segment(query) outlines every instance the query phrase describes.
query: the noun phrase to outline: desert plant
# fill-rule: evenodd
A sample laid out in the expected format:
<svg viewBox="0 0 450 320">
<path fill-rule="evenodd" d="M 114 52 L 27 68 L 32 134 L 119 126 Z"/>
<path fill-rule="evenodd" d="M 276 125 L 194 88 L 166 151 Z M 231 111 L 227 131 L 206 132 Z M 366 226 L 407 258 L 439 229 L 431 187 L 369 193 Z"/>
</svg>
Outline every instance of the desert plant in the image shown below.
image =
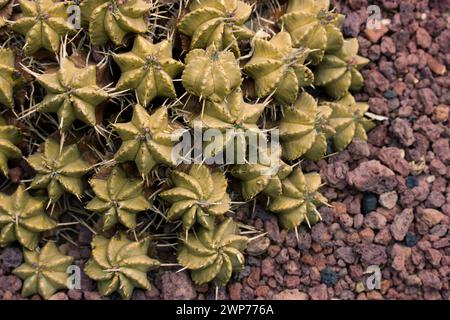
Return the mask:
<svg viewBox="0 0 450 320">
<path fill-rule="evenodd" d="M 35 189 L 41 189 L 46 188 L 50 201 L 54 203 L 66 192 L 71 193 L 80 199 L 85 189 L 81 178 L 92 168 L 81 156 L 76 144 L 72 144 L 67 146 L 63 146 L 58 142 L 52 138 L 48 138 L 43 145 L 43 151 L 34 153 L 26 159 L 30 166 L 36 171 L 36 175 L 31 183 L 30 188 Z"/>
<path fill-rule="evenodd" d="M 68 278 L 69 277 L 68 270 L 69 267 L 73 261 L 73 257 L 62 254 L 53 241 L 48 241 L 40 251 L 36 251 L 24 250 L 24 256 L 25 262 L 21 265 L 13 270 L 13 274 L 19 277 L 23 280 L 23 285 L 21 294 L 24 298 L 34 294 L 38 294 L 45 299 L 49 299 L 53 294 L 59 290 L 67 288 Z"/>
<path fill-rule="evenodd" d="M 14 3 L 14 1 L 12 0 L 0 0 L 0 28 L 4 27 L 7 23 L 7 19 L 9 19 L 12 14 Z"/>
<path fill-rule="evenodd" d="M 85 266 L 85 271 L 88 277 L 96 281 L 100 294 L 107 296 L 116 291 L 120 294 L 123 299 L 130 299 L 134 288 L 141 288 L 145 290 L 150 290 L 151 285 L 147 277 L 147 273 L 152 270 L 159 267 L 159 261 L 148 256 L 148 250 L 150 242 L 149 238 L 139 241 L 132 241 L 128 239 L 124 233 L 119 233 L 109 239 L 102 236 L 98 236 L 94 237 L 91 244 L 92 248 L 92 256 Z"/>
<path fill-rule="evenodd" d="M 20 142 L 22 136 L 18 128 L 14 125 L 8 125 L 5 120 L 1 115 L 0 118 L 0 171 L 4 176 L 8 176 L 9 169 L 8 166 L 8 159 L 20 159 L 22 156 L 22 151 L 15 145 Z"/>
<path fill-rule="evenodd" d="M 248 238 L 244 236 L 239 235 L 239 229 L 236 223 L 231 219 L 226 219 L 221 223 L 210 229 L 202 227 L 195 232 L 190 232 L 186 239 L 182 239 L 182 245 L 177 257 L 179 264 L 190 270 L 192 279 L 195 283 L 199 285 L 211 282 L 217 286 L 225 285 L 230 279 L 233 272 L 238 272 L 244 267 L 244 257 L 243 252 L 248 244 Z"/>
<path fill-rule="evenodd" d="M 1 48 L 0 51 L 0 104 L 10 108 L 14 108 L 14 97 L 13 93 L 15 88 L 23 82 L 23 78 L 20 72 L 16 69 L 15 64 L 15 58 L 14 54 L 12 50 L 8 48 Z"/>
</svg>

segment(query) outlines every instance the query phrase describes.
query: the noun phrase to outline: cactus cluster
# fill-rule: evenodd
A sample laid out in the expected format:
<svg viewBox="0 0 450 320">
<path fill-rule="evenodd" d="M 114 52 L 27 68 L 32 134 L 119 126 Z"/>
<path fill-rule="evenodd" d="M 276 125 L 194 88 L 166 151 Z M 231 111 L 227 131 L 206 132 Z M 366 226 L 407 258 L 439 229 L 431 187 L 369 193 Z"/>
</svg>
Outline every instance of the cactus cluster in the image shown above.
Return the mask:
<svg viewBox="0 0 450 320">
<path fill-rule="evenodd" d="M 5 29 L 10 38 L 0 50 L 0 247 L 17 242 L 24 248 L 25 262 L 13 272 L 25 281 L 21 292 L 25 296 L 37 294 L 47 299 L 67 285 L 67 269 L 74 259 L 61 253 L 76 240 L 80 227 L 93 233 L 90 258 L 74 263 L 84 266 L 85 275 L 96 281 L 99 293 L 130 299 L 135 288 L 150 290 L 149 272 L 160 267 L 174 266 L 189 270 L 192 280 L 199 285 L 224 286 L 245 264 L 245 252 L 251 232 L 257 238 L 262 232 L 244 224 L 241 205 L 245 202 L 259 203 L 279 218 L 282 227 L 295 230 L 303 223 L 310 226 L 320 220 L 319 207 L 328 203 L 320 191 L 322 183 L 319 173 L 302 171 L 302 159 L 315 161 L 347 147 L 354 137 L 367 140 L 366 132 L 375 124 L 367 117 L 368 103 L 356 101 L 352 94 L 364 85 L 360 69 L 370 61 L 358 55 L 357 39 L 344 39 L 341 28 L 344 17 L 331 7 L 328 0 L 289 0 L 285 11 L 270 14 L 278 20 L 268 24 L 260 9 L 273 10 L 267 3 L 242 0 L 203 0 L 154 2 L 149 0 L 86 0 L 82 1 L 20 0 L 12 20 L 0 20 L 0 32 Z M 212 163 L 198 154 L 217 146 L 211 157 L 232 153 L 236 162 Z M 197 125 L 201 126 L 200 133 L 217 132 L 217 140 L 202 141 L 196 146 Z M 79 26 L 69 16 L 69 6 L 77 6 L 81 13 Z M 174 248 L 173 255 L 161 254 L 159 247 Z M 193 138 L 194 144 L 185 149 L 181 139 Z M 0 0 L 0 13 L 14 1 Z"/>
</svg>

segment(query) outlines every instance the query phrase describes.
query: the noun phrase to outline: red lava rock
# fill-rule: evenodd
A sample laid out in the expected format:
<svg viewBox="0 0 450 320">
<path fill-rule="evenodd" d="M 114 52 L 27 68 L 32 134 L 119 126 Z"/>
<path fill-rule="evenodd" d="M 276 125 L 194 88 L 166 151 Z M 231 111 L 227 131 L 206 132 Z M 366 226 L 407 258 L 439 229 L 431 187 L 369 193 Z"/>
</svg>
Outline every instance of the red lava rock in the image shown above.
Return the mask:
<svg viewBox="0 0 450 320">
<path fill-rule="evenodd" d="M 415 138 L 413 132 L 413 131 L 409 123 L 406 119 L 405 119 L 398 118 L 393 121 L 391 126 L 391 130 L 394 136 L 398 138 L 401 143 L 406 146 L 410 146 L 415 142 Z"/>
<path fill-rule="evenodd" d="M 392 191 L 397 185 L 397 181 L 394 172 L 379 162 L 375 160 L 365 162 L 361 163 L 357 168 L 349 172 L 347 176 L 347 180 L 348 184 L 352 185 L 357 189 L 361 191 L 366 191 L 373 192 L 379 194 L 389 191 Z"/>
<path fill-rule="evenodd" d="M 356 251 L 361 257 L 362 262 L 369 265 L 381 265 L 386 263 L 387 259 L 386 248 L 383 246 L 372 244 L 360 244 L 356 246 Z"/>
<path fill-rule="evenodd" d="M 432 116 L 432 120 L 439 123 L 447 121 L 449 117 L 449 106 L 447 105 L 441 104 L 434 108 L 434 110 Z"/>
<path fill-rule="evenodd" d="M 261 274 L 261 270 L 260 268 L 252 267 L 250 274 L 247 278 L 247 283 L 250 287 L 255 288 L 257 287 L 260 281 Z"/>
<path fill-rule="evenodd" d="M 392 268 L 400 272 L 405 270 L 405 265 L 406 261 L 411 255 L 411 249 L 396 243 L 392 248 L 390 254 L 393 260 L 392 263 Z"/>
<path fill-rule="evenodd" d="M 442 258 L 442 254 L 438 250 L 431 248 L 429 248 L 426 252 L 425 256 L 430 263 L 434 266 L 439 266 Z"/>
<path fill-rule="evenodd" d="M 275 300 L 308 300 L 309 298 L 308 294 L 297 289 L 287 289 L 289 290 L 284 290 L 273 296 L 274 301 Z"/>
<path fill-rule="evenodd" d="M 439 157 L 442 162 L 446 163 L 450 163 L 450 154 L 449 139 L 440 139 L 433 143 L 432 149 L 433 147 L 433 152 Z"/>
<path fill-rule="evenodd" d="M 380 149 L 378 155 L 378 159 L 386 165 L 392 170 L 397 172 L 403 176 L 408 176 L 410 172 L 409 166 L 408 162 L 404 158 L 404 151 L 400 149 L 393 147 L 384 147 Z"/>
<path fill-rule="evenodd" d="M 281 250 L 281 247 L 276 245 L 270 245 L 268 248 L 267 253 L 269 256 L 273 258 L 277 256 Z"/>
<path fill-rule="evenodd" d="M 392 238 L 388 227 L 385 227 L 377 233 L 374 239 L 374 243 L 380 244 L 386 246 L 388 245 Z"/>
<path fill-rule="evenodd" d="M 311 300 L 327 300 L 328 298 L 328 293 L 327 288 L 325 284 L 323 284 L 310 288 L 309 293 Z"/>
<path fill-rule="evenodd" d="M 363 71 L 364 74 L 366 87 L 365 88 L 370 95 L 374 95 L 378 92 L 384 92 L 389 89 L 389 84 L 390 86 L 389 80 L 384 77 L 381 73 L 376 70 L 370 70 L 370 72 L 366 73 Z"/>
<path fill-rule="evenodd" d="M 23 169 L 20 167 L 15 167 L 10 169 L 9 170 L 8 175 L 12 182 L 15 183 L 20 183 L 21 178 L 22 180 L 23 173 Z"/>
<path fill-rule="evenodd" d="M 278 264 L 282 264 L 286 263 L 289 259 L 289 257 L 288 250 L 285 248 L 283 248 L 276 257 L 275 260 Z"/>
<path fill-rule="evenodd" d="M 373 242 L 375 235 L 372 229 L 368 228 L 365 228 L 359 232 L 359 235 L 362 241 L 369 243 Z"/>
<path fill-rule="evenodd" d="M 274 276 L 276 268 L 277 268 L 275 260 L 272 258 L 266 258 L 262 260 L 261 265 L 261 276 L 266 276 L 270 277 Z"/>
<path fill-rule="evenodd" d="M 285 275 L 283 278 L 283 282 L 286 287 L 290 289 L 295 288 L 297 288 L 300 284 L 300 278 L 299 276 L 291 275 Z"/>
<path fill-rule="evenodd" d="M 430 162 L 429 168 L 431 173 L 435 175 L 445 175 L 447 171 L 447 167 L 446 166 L 443 162 L 436 158 Z"/>
<path fill-rule="evenodd" d="M 396 48 L 395 44 L 392 39 L 393 38 L 387 37 L 383 37 L 381 43 L 381 52 L 386 55 L 389 56 L 391 56 L 395 54 L 396 52 Z"/>
<path fill-rule="evenodd" d="M 357 160 L 365 158 L 370 156 L 370 149 L 368 144 L 366 141 L 356 138 L 354 138 L 352 142 L 348 147 L 348 150 L 354 160 Z"/>
<path fill-rule="evenodd" d="M 368 300 L 384 300 L 384 299 L 380 292 L 376 291 L 369 291 L 366 295 Z"/>
<path fill-rule="evenodd" d="M 378 42 L 381 37 L 386 34 L 389 30 L 384 24 L 381 24 L 381 27 L 378 29 L 373 28 L 371 29 L 366 28 L 364 31 L 365 34 L 367 39 L 374 43 Z"/>
<path fill-rule="evenodd" d="M 4 249 L 0 255 L 0 264 L 5 268 L 15 268 L 19 266 L 22 263 L 23 257 L 22 251 L 18 248 L 14 247 L 8 247 Z"/>
<path fill-rule="evenodd" d="M 390 191 L 392 192 L 387 192 L 380 195 L 379 198 L 378 202 L 385 208 L 388 209 L 393 209 L 395 206 L 398 200 L 398 196 L 396 192 L 394 191 Z"/>
<path fill-rule="evenodd" d="M 319 222 L 312 227 L 311 232 L 311 237 L 313 241 L 320 244 L 331 239 L 331 236 L 328 231 L 324 223 L 320 222 Z"/>
<path fill-rule="evenodd" d="M 334 162 L 327 165 L 321 168 L 320 172 L 323 179 L 326 184 L 339 189 L 343 189 L 347 186 L 346 177 L 349 169 L 347 164 L 343 162 Z"/>
<path fill-rule="evenodd" d="M 431 191 L 426 201 L 425 205 L 430 207 L 437 208 L 441 208 L 446 202 L 446 200 L 443 194 L 439 192 L 435 191 Z"/>
<path fill-rule="evenodd" d="M 271 217 L 270 219 L 266 220 L 264 225 L 266 230 L 268 238 L 278 244 L 280 244 L 283 242 L 281 238 L 280 231 L 277 218 L 275 217 Z"/>
<path fill-rule="evenodd" d="M 59 292 L 55 294 L 50 297 L 49 300 L 69 300 L 69 297 L 65 294 L 67 293 L 61 292 Z"/>
<path fill-rule="evenodd" d="M 431 45 L 432 39 L 428 32 L 423 28 L 419 27 L 416 31 L 416 40 L 418 45 L 425 49 L 428 49 Z"/>
<path fill-rule="evenodd" d="M 84 294 L 84 298 L 87 300 L 103 300 L 104 298 L 97 292 L 89 291 L 85 291 Z"/>
<path fill-rule="evenodd" d="M 355 255 L 354 251 L 352 247 L 341 247 L 336 250 L 335 249 L 334 255 L 335 253 L 336 258 L 341 259 L 346 263 L 348 264 L 352 264 L 354 263 L 356 258 Z"/>
<path fill-rule="evenodd" d="M 247 253 L 252 256 L 257 256 L 261 255 L 266 252 L 270 244 L 270 239 L 266 237 L 262 237 L 254 240 L 250 242 L 249 243 L 246 250 Z"/>
<path fill-rule="evenodd" d="M 429 56 L 427 62 L 429 67 L 435 74 L 440 75 L 444 75 L 447 71 L 446 66 L 440 63 L 438 60 L 431 56 Z"/>
<path fill-rule="evenodd" d="M 391 232 L 394 239 L 398 241 L 402 241 L 405 237 L 408 230 L 414 218 L 413 209 L 409 208 L 407 208 L 401 212 L 401 214 L 395 216 L 393 222 L 390 227 Z"/>
<path fill-rule="evenodd" d="M 231 300 L 239 300 L 241 299 L 242 285 L 241 283 L 233 283 L 228 285 L 228 289 L 229 295 Z"/>
<path fill-rule="evenodd" d="M 69 298 L 69 299 L 74 300 L 81 300 L 83 296 L 82 292 L 81 290 L 77 290 L 71 289 L 72 290 L 68 290 L 67 294 Z"/>
<path fill-rule="evenodd" d="M 370 97 L 368 103 L 369 103 L 370 111 L 376 114 L 383 115 L 387 115 L 389 114 L 389 110 L 387 101 L 385 98 L 379 97 Z"/>
<path fill-rule="evenodd" d="M 383 229 L 386 225 L 387 220 L 386 219 L 382 214 L 376 211 L 373 211 L 365 216 L 364 222 L 364 226 L 365 226 L 371 229 L 379 230 Z"/>
<path fill-rule="evenodd" d="M 428 208 L 421 210 L 418 215 L 419 220 L 424 223 L 429 227 L 433 227 L 435 225 L 439 223 L 443 220 L 445 216 L 439 211 L 435 209 L 429 208 Z"/>
<path fill-rule="evenodd" d="M 255 289 L 255 295 L 258 297 L 264 298 L 267 297 L 270 291 L 270 289 L 269 287 L 264 285 L 265 286 L 260 286 Z"/>
<path fill-rule="evenodd" d="M 184 271 L 180 272 L 176 272 L 167 271 L 162 274 L 161 278 L 162 282 L 162 298 L 165 300 L 191 300 L 196 298 L 197 294 L 195 290 L 194 286 L 187 272 Z"/>
<path fill-rule="evenodd" d="M 442 283 L 440 279 L 436 274 L 429 270 L 421 270 L 418 274 L 418 275 L 421 280 L 424 287 L 427 287 L 438 290 L 441 290 L 442 286 Z"/>
<path fill-rule="evenodd" d="M 300 275 L 300 267 L 298 262 L 296 261 L 290 260 L 284 264 L 283 267 L 287 274 L 292 275 Z"/>
<path fill-rule="evenodd" d="M 7 275 L 9 276 L 0 276 L 0 291 L 9 291 L 13 294 L 19 292 L 19 289 L 20 291 L 22 285 L 22 281 L 17 277 L 12 275 Z"/>
</svg>

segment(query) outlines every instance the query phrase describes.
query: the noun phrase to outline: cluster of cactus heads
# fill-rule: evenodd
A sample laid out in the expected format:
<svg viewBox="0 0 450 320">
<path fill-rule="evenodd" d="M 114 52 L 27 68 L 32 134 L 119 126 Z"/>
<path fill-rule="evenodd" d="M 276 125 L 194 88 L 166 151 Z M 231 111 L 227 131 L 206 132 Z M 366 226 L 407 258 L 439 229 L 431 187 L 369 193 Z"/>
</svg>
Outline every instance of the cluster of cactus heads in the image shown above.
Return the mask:
<svg viewBox="0 0 450 320">
<path fill-rule="evenodd" d="M 352 94 L 364 85 L 360 69 L 370 61 L 358 55 L 357 39 L 344 39 L 341 28 L 344 17 L 331 8 L 328 0 L 289 0 L 281 5 L 285 10 L 273 24 L 261 17 L 261 10 L 271 10 L 269 5 L 241 0 L 198 0 L 157 3 L 145 0 L 85 0 L 80 2 L 49 0 L 19 0 L 18 14 L 11 18 L 1 10 L 12 8 L 11 1 L 0 1 L 0 33 L 6 29 L 8 41 L 0 51 L 0 179 L 7 181 L 13 169 L 20 174 L 18 187 L 6 182 L 0 191 L 0 247 L 18 242 L 25 248 L 25 263 L 13 272 L 24 280 L 23 296 L 38 294 L 46 299 L 66 287 L 68 267 L 73 260 L 59 251 L 58 246 L 73 236 L 68 233 L 82 226 L 93 233 L 91 257 L 84 266 L 87 275 L 97 282 L 98 291 L 105 296 L 116 293 L 129 300 L 135 288 L 150 290 L 148 271 L 165 266 L 188 269 L 195 284 L 223 286 L 243 267 L 246 246 L 252 239 L 243 234 L 262 233 L 236 220 L 235 209 L 244 202 L 257 201 L 278 217 L 282 227 L 295 230 L 303 223 L 310 226 L 320 220 L 319 206 L 328 204 L 319 190 L 322 184 L 319 173 L 302 171 L 301 159 L 317 161 L 348 146 L 354 138 L 367 139 L 366 131 L 375 125 L 367 116 L 368 103 L 356 101 Z M 218 141 L 192 147 L 179 158 L 180 140 L 194 135 L 198 124 L 204 133 L 215 129 L 221 146 L 211 156 L 223 153 L 241 154 L 243 162 L 211 163 L 194 152 L 204 151 Z M 177 248 L 176 261 L 158 262 L 158 245 Z M 80 6 L 80 30 L 69 17 L 69 6 Z M 176 235 L 166 235 L 160 230 L 174 230 Z M 256 152 L 258 156 L 252 160 L 250 152 Z M 249 139 L 250 134 L 258 136 L 257 140 Z"/>
</svg>

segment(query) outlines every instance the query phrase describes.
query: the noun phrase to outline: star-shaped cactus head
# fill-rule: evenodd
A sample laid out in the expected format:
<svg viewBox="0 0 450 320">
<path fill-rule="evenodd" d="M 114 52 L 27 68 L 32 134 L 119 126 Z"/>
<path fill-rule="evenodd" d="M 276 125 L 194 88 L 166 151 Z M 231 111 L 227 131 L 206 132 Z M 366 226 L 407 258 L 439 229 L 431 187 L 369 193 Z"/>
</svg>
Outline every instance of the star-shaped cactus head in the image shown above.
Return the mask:
<svg viewBox="0 0 450 320">
<path fill-rule="evenodd" d="M 0 192 L 0 246 L 3 247 L 13 242 L 17 241 L 27 249 L 34 250 L 38 243 L 42 232 L 54 229 L 58 224 L 48 216 L 44 211 L 45 201 L 31 196 L 27 192 L 24 185 L 19 185 L 15 192 L 9 196 Z"/>
<path fill-rule="evenodd" d="M 31 189 L 41 189 L 46 188 L 51 203 L 55 202 L 66 192 L 72 194 L 79 198 L 83 195 L 84 189 L 84 185 L 82 178 L 92 167 L 82 158 L 80 153 L 76 144 L 72 144 L 67 146 L 61 146 L 59 142 L 49 137 L 43 145 L 43 152 L 37 152 L 29 156 L 27 160 L 31 167 L 36 171 L 36 175 L 30 185 Z"/>
<path fill-rule="evenodd" d="M 146 175 L 159 164 L 164 164 L 170 166 L 175 166 L 176 158 L 173 151 L 173 147 L 177 141 L 175 129 L 169 122 L 167 108 L 163 107 L 158 108 L 150 115 L 141 105 L 137 104 L 134 108 L 131 122 L 114 124 L 114 127 L 120 136 L 122 140 L 121 146 L 113 158 L 119 162 L 134 161 L 141 175 Z"/>
<path fill-rule="evenodd" d="M 254 33 L 244 25 L 251 15 L 252 7 L 243 1 L 237 0 L 199 0 L 190 2 L 189 6 L 190 12 L 183 17 L 178 25 L 178 29 L 181 33 L 190 37 L 191 39 L 190 45 L 191 49 L 198 48 L 205 48 L 212 44 L 221 50 L 228 48 L 238 57 L 240 54 L 238 40 L 250 39 Z"/>
<path fill-rule="evenodd" d="M 99 46 L 103 46 L 110 41 L 115 45 L 120 45 L 124 43 L 124 39 L 127 34 L 132 33 L 138 34 L 145 33 L 148 29 L 148 23 L 146 19 L 147 14 L 152 10 L 153 6 L 152 2 L 143 0 L 84 0 L 81 4 L 81 18 L 84 25 L 89 25 L 89 33 L 92 44 Z"/>
<path fill-rule="evenodd" d="M 62 58 L 59 71 L 53 72 L 45 73 L 37 77 L 37 81 L 43 86 L 47 93 L 42 102 L 37 105 L 37 112 L 52 112 L 57 113 L 60 127 L 62 131 L 67 131 L 76 119 L 91 126 L 95 126 L 97 122 L 96 117 L 96 107 L 108 99 L 108 93 L 96 85 L 96 66 L 93 65 L 82 68 L 77 67 L 69 58 Z"/>
<path fill-rule="evenodd" d="M 43 299 L 48 299 L 59 290 L 66 289 L 69 278 L 68 268 L 73 263 L 73 257 L 62 254 L 53 241 L 51 241 L 46 243 L 44 247 L 39 251 L 24 250 L 24 258 L 25 262 L 21 265 L 13 270 L 13 274 L 14 274 L 22 279 L 23 283 L 21 295 L 25 298 L 34 294 L 39 294 Z"/>
<path fill-rule="evenodd" d="M 290 0 L 288 6 L 286 13 L 280 19 L 280 23 L 291 36 L 294 47 L 303 47 L 313 49 L 308 58 L 315 64 L 319 63 L 322 59 L 325 51 L 331 51 L 339 49 L 342 45 L 344 41 L 343 35 L 340 30 L 344 21 L 344 15 L 329 10 L 330 5 L 329 0 Z"/>
<path fill-rule="evenodd" d="M 73 32 L 74 30 L 73 26 L 70 22 L 67 9 L 70 2 L 54 0 L 18 0 L 22 14 L 12 25 L 13 30 L 25 36 L 25 41 L 24 51 L 26 55 L 32 55 L 40 49 L 45 49 L 55 54 L 59 53 L 60 46 L 62 37 Z"/>
<path fill-rule="evenodd" d="M 187 92 L 196 96 L 217 102 L 223 101 L 231 92 L 241 84 L 241 73 L 239 65 L 232 52 L 228 51 L 219 51 L 213 44 L 205 50 L 201 49 L 194 49 L 189 52 L 185 59 L 186 65 L 182 75 L 182 83 Z"/>
<path fill-rule="evenodd" d="M 21 134 L 18 128 L 14 125 L 8 125 L 5 120 L 1 115 L 0 118 L 0 171 L 4 176 L 8 176 L 9 169 L 8 166 L 8 159 L 19 159 L 22 157 L 22 153 L 20 149 L 15 145 L 21 141 Z"/>
<path fill-rule="evenodd" d="M 139 101 L 142 105 L 146 106 L 156 97 L 176 98 L 176 93 L 172 78 L 178 77 L 183 69 L 184 65 L 179 61 L 172 58 L 172 45 L 168 40 L 164 40 L 156 44 L 154 44 L 141 36 L 136 36 L 133 47 L 130 52 L 112 55 L 115 61 L 121 69 L 121 76 L 116 86 L 116 90 L 135 89 Z"/>
<path fill-rule="evenodd" d="M 15 58 L 14 54 L 12 50 L 8 48 L 0 48 L 0 104 L 9 108 L 14 108 L 14 89 L 18 86 L 24 82 L 24 80 L 20 72 L 16 69 L 15 64 Z"/>
<path fill-rule="evenodd" d="M 359 70 L 370 62 L 368 59 L 358 55 L 359 46 L 358 41 L 355 37 L 351 39 L 346 39 L 339 50 L 325 54 L 323 59 L 316 69 L 314 74 L 315 78 L 315 85 L 323 87 L 330 96 L 337 99 L 343 97 L 349 90 L 353 91 L 358 90 L 362 87 L 364 80 Z"/>
<path fill-rule="evenodd" d="M 103 218 L 103 230 L 109 230 L 119 222 L 130 229 L 136 228 L 136 215 L 140 212 L 150 209 L 151 204 L 147 199 L 143 192 L 143 187 L 144 181 L 141 179 L 137 180 L 128 178 L 123 170 L 116 166 L 113 169 L 107 180 L 96 178 L 90 179 L 90 184 L 94 192 L 95 196 L 86 206 L 88 210 L 101 213 Z"/>
<path fill-rule="evenodd" d="M 320 220 L 321 216 L 316 207 L 326 203 L 326 198 L 317 191 L 321 185 L 321 179 L 319 173 L 311 173 L 303 174 L 300 168 L 296 168 L 289 176 L 282 181 L 282 191 L 281 195 L 271 198 L 268 210 L 278 214 L 279 220 L 282 227 L 289 230 L 298 228 L 302 222 L 306 222 L 310 226 Z"/>
<path fill-rule="evenodd" d="M 159 267 L 160 265 L 159 261 L 148 257 L 149 239 L 145 239 L 140 241 L 132 241 L 127 238 L 125 234 L 119 233 L 109 239 L 102 236 L 97 236 L 92 239 L 92 256 L 85 266 L 85 272 L 89 278 L 97 281 L 98 290 L 102 295 L 107 296 L 117 291 L 123 299 L 130 299 L 133 292 L 134 288 L 140 288 L 146 290 L 151 290 L 151 285 L 147 277 L 148 272 Z"/>
<path fill-rule="evenodd" d="M 213 228 L 214 222 L 216 216 L 222 215 L 230 209 L 230 199 L 227 193 L 227 181 L 223 173 L 219 171 L 212 171 L 205 165 L 193 164 L 187 174 L 181 171 L 172 171 L 171 178 L 174 187 L 160 193 L 160 197 L 172 204 L 166 214 L 167 218 L 171 221 L 181 219 L 185 230 L 190 229 L 196 221 L 205 228 L 209 229 Z"/>
<path fill-rule="evenodd" d="M 182 239 L 181 249 L 178 253 L 178 263 L 191 271 L 191 277 L 194 282 L 199 285 L 211 282 L 216 286 L 223 286 L 229 281 L 233 272 L 238 272 L 244 267 L 244 256 L 242 253 L 246 248 L 248 241 L 247 237 L 239 235 L 239 229 L 236 223 L 230 217 L 217 225 L 212 229 L 200 228 L 195 232 L 190 232 L 186 239 Z"/>
<path fill-rule="evenodd" d="M 258 38 L 254 40 L 254 52 L 252 57 L 243 68 L 244 72 L 254 79 L 256 95 L 262 98 L 273 94 L 274 99 L 279 103 L 283 105 L 293 103 L 298 96 L 299 88 L 311 85 L 313 81 L 313 72 L 305 66 L 305 62 L 310 50 L 303 48 L 293 48 L 291 38 L 288 32 L 282 31 L 269 40 Z"/>
</svg>

